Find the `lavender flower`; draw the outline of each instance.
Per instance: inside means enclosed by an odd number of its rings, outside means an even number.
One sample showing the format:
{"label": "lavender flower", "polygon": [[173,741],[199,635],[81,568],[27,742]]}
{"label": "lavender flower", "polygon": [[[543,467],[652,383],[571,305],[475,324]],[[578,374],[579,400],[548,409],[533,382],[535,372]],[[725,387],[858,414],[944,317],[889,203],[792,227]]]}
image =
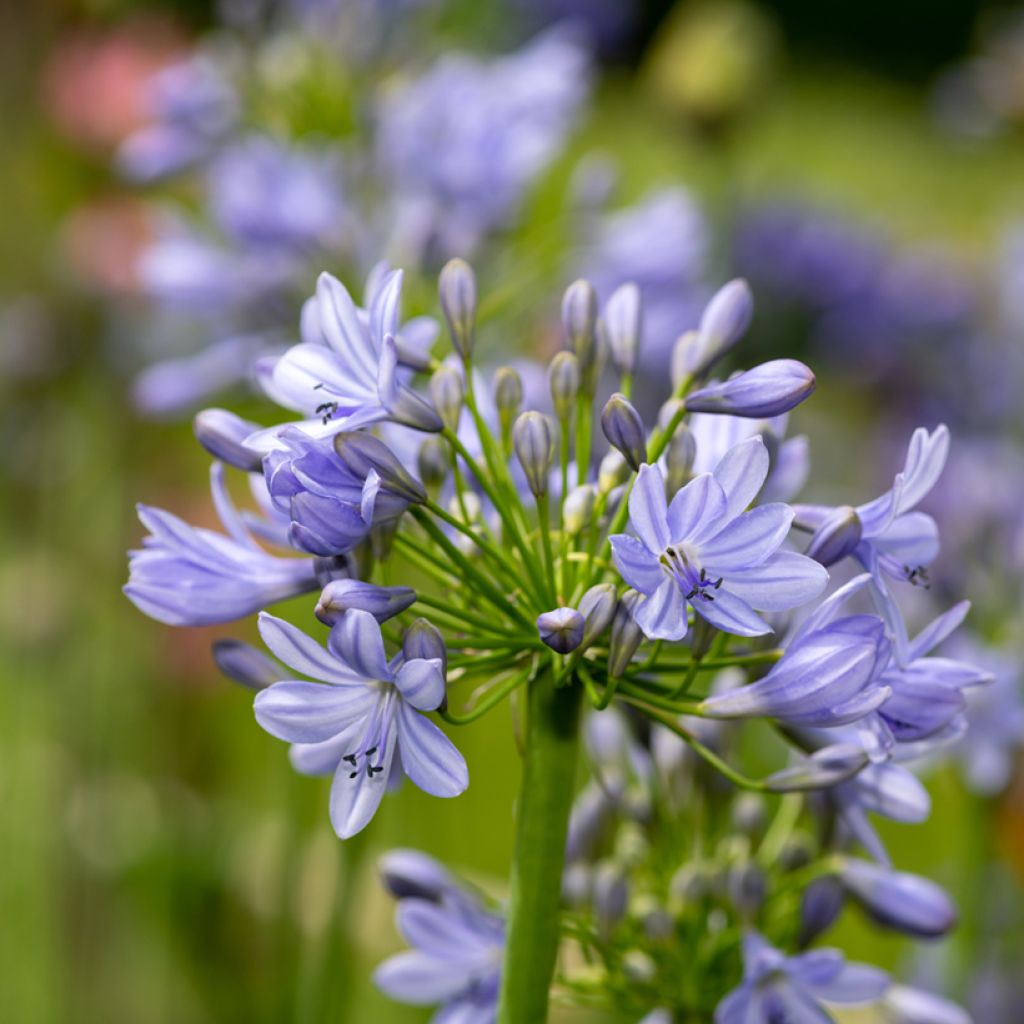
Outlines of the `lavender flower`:
{"label": "lavender flower", "polygon": [[[373,976],[374,983],[392,999],[412,1005],[444,1004],[431,1020],[436,1024],[492,1024],[495,1019],[505,938],[504,917],[484,907],[476,896],[456,884],[447,871],[430,858],[412,851],[398,851],[404,855],[399,866],[399,902],[396,914],[398,929],[413,949],[393,956],[378,967]],[[391,864],[383,870],[394,875],[395,853],[388,855]]]}
{"label": "lavender flower", "polygon": [[260,633],[270,650],[290,668],[319,682],[281,681],[258,693],[254,705],[257,721],[270,734],[295,745],[292,752],[293,765],[304,774],[334,774],[330,800],[331,821],[339,837],[347,838],[361,831],[375,814],[393,772],[403,771],[420,789],[438,797],[455,797],[469,785],[465,760],[442,732],[420,712],[436,709],[445,700],[445,679],[441,659],[407,659],[401,654],[387,661],[378,621],[367,611],[351,610],[331,630],[327,651],[295,627],[264,612],[260,617]]}
{"label": "lavender flower", "polygon": [[[264,386],[273,401],[308,417],[293,426],[312,437],[327,437],[343,430],[350,431],[389,419],[427,430],[440,430],[442,425],[436,413],[424,399],[409,389],[400,379],[398,364],[398,308],[401,291],[401,271],[388,272],[373,294],[368,312],[357,308],[347,290],[337,279],[326,273],[320,275],[316,296],[303,311],[303,342],[287,351],[264,377]],[[255,434],[249,443],[271,448],[279,427]]]}
{"label": "lavender flower", "polygon": [[844,887],[880,924],[916,937],[933,938],[946,934],[955,924],[957,916],[956,911],[947,895],[939,886],[927,879],[905,872],[897,872],[873,863],[847,858],[839,873],[839,879]]}
{"label": "lavender flower", "polygon": [[232,621],[287,598],[321,588],[327,581],[328,565],[316,559],[279,557],[268,553],[255,542],[253,534],[229,498],[224,483],[222,465],[214,464],[211,469],[211,490],[226,534],[191,526],[168,512],[142,505],[138,509],[140,520],[151,533],[144,539],[142,548],[130,553],[130,576],[124,592],[140,610],[163,623],[180,626],[197,626]]}
{"label": "lavender flower", "polygon": [[810,396],[815,388],[815,377],[808,367],[796,360],[781,359],[767,362],[748,371],[742,372],[721,383],[712,384],[690,394],[686,399],[686,409],[696,412],[722,413],[740,416],[759,418],[773,417],[787,412]]}
{"label": "lavender flower", "polygon": [[822,1004],[855,1005],[868,1004],[880,997],[888,985],[888,976],[879,969],[865,965],[846,963],[839,951],[830,949],[815,950],[788,958],[756,932],[748,932],[743,939],[744,976],[742,983],[721,1002],[715,1012],[715,1024],[774,1024],[783,1020],[795,1024],[820,1024],[831,1019]]}
{"label": "lavender flower", "polygon": [[881,1003],[884,1021],[888,1024],[972,1024],[970,1016],[962,1008],[951,1002],[932,993],[902,985],[892,985],[886,991]]}
{"label": "lavender flower", "polygon": [[711,624],[738,636],[758,636],[772,631],[754,610],[786,610],[812,599],[823,591],[828,576],[802,555],[780,550],[792,520],[792,510],[779,503],[744,511],[763,485],[770,463],[762,438],[754,437],[730,450],[712,474],[702,474],[681,489],[667,506],[661,470],[651,465],[642,466],[629,500],[630,523],[638,537],[622,534],[611,537],[615,563],[626,582],[644,595],[635,616],[647,637],[679,641],[687,632],[687,605]]}

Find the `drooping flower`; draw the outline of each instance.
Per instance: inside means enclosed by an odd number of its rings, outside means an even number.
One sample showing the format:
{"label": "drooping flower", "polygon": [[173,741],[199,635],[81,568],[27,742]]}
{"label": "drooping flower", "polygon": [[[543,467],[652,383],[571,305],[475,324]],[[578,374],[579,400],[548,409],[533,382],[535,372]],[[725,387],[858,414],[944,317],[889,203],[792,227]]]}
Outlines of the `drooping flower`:
{"label": "drooping flower", "polygon": [[879,677],[890,657],[891,647],[881,620],[873,615],[836,616],[845,601],[869,582],[869,575],[865,573],[837,591],[810,615],[788,644],[783,658],[758,682],[707,698],[700,706],[701,713],[713,717],[772,717],[793,726],[828,728],[855,722],[876,710],[892,693]]}
{"label": "drooping flower", "polygon": [[678,492],[668,506],[662,473],[656,466],[642,465],[629,500],[630,524],[637,537],[621,534],[611,537],[615,563],[626,582],[645,596],[636,610],[637,622],[650,639],[680,640],[687,633],[687,606],[716,627],[739,636],[758,636],[772,631],[755,611],[782,611],[814,599],[824,589],[828,575],[805,557],[782,549],[792,520],[792,511],[783,504],[771,504],[745,511],[763,485],[769,469],[769,457],[761,437],[754,437],[732,448],[712,472],[698,476]]}
{"label": "drooping flower", "polygon": [[861,964],[847,963],[837,949],[819,949],[789,957],[773,947],[758,933],[750,931],[743,938],[744,977],[741,985],[724,998],[715,1011],[715,1024],[778,1024],[781,1020],[793,1024],[826,1024],[833,1019],[827,1011],[826,1004],[853,1005],[869,1004],[881,996],[889,983],[888,976],[879,969]]}
{"label": "drooping flower", "polygon": [[332,629],[326,650],[295,627],[264,612],[258,621],[264,642],[285,665],[317,682],[282,681],[257,693],[254,705],[257,721],[270,734],[292,744],[292,764],[304,774],[334,774],[330,799],[330,818],[337,834],[346,839],[363,829],[376,812],[393,773],[403,772],[422,790],[438,797],[455,797],[469,785],[465,760],[440,729],[421,713],[439,708],[447,695],[442,659],[407,657],[403,651],[388,661],[378,621],[369,612],[350,609]]}
{"label": "drooping flower", "polygon": [[872,501],[853,508],[810,505],[795,505],[796,525],[816,531],[811,544],[821,543],[825,531],[842,530],[843,540],[832,539],[827,546],[830,562],[851,554],[872,574],[878,589],[879,608],[895,640],[897,661],[904,666],[909,659],[908,638],[902,616],[889,588],[887,578],[927,584],[927,567],[939,552],[938,528],[930,515],[914,510],[933,488],[943,469],[949,448],[949,431],[943,424],[931,432],[919,427],[913,434],[903,469],[896,476],[890,490]]}
{"label": "drooping flower", "polygon": [[[389,271],[373,292],[368,312],[358,308],[341,282],[327,273],[320,274],[315,298],[306,304],[302,317],[302,342],[288,350],[262,377],[265,390],[274,401],[307,417],[291,426],[313,437],[328,437],[340,431],[362,428],[389,419],[425,430],[441,430],[441,421],[431,406],[402,381],[399,369],[398,309],[401,291],[401,271]],[[271,428],[254,435],[249,443],[270,449],[280,428]]]}
{"label": "drooping flower", "polygon": [[270,554],[257,544],[252,531],[227,495],[222,465],[216,462],[211,469],[211,487],[215,505],[227,533],[191,526],[173,514],[140,504],[138,517],[150,532],[141,548],[130,553],[130,578],[123,592],[148,616],[170,625],[197,626],[232,621],[293,596],[322,588],[333,575],[347,575],[344,561],[283,557]]}
{"label": "drooping flower", "polygon": [[505,938],[505,921],[501,915],[485,907],[475,894],[458,885],[447,871],[433,859],[413,851],[395,851],[402,854],[399,862],[389,853],[390,863],[382,869],[392,874],[387,886],[400,898],[396,913],[398,929],[413,949],[395,955],[379,966],[373,976],[375,985],[398,1002],[416,1005],[444,1004],[432,1018],[433,1024],[491,1024],[495,1021]]}

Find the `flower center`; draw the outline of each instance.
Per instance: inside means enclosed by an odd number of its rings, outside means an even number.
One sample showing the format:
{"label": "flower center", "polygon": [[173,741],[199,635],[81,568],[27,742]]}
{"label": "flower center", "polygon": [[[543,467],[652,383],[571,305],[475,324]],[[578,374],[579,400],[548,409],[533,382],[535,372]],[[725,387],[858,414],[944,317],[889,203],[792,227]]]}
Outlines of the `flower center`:
{"label": "flower center", "polygon": [[393,718],[396,689],[392,684],[375,684],[383,687],[383,695],[374,706],[358,746],[354,751],[344,755],[341,760],[352,767],[348,777],[353,780],[363,772],[371,779],[385,769],[384,759]]}
{"label": "flower center", "polygon": [[710,591],[720,589],[725,577],[714,579],[709,577],[705,568],[700,565],[697,551],[690,545],[681,543],[668,546],[661,555],[660,562],[669,574],[677,581],[687,600],[703,599],[709,601],[714,601],[714,596]]}

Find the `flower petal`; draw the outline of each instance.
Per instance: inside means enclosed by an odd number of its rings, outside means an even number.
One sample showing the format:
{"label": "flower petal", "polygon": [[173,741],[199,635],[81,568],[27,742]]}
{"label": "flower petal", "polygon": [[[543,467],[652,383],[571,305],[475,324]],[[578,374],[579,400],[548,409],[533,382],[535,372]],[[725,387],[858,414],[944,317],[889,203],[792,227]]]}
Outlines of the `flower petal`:
{"label": "flower petal", "polygon": [[778,550],[788,534],[793,517],[792,509],[785,505],[777,503],[759,507],[742,514],[700,542],[700,556],[710,575],[717,576],[732,571],[762,564]]}
{"label": "flower petal", "polygon": [[378,697],[368,687],[336,686],[295,681],[283,681],[271,685],[257,694],[254,701],[254,708],[257,721],[271,735],[291,743],[319,743],[334,737],[354,722],[365,717]]}
{"label": "flower petal", "polygon": [[293,625],[266,612],[261,612],[258,621],[260,634],[265,644],[277,658],[292,669],[311,678],[341,685],[362,685],[363,681],[335,659],[317,642]]}
{"label": "flower petal", "polygon": [[767,449],[761,436],[756,435],[736,445],[726,453],[715,468],[714,476],[724,492],[727,501],[726,516],[731,519],[743,512],[755,499],[763,486],[769,471],[770,460]]}
{"label": "flower petal", "polygon": [[704,473],[694,478],[677,492],[668,508],[667,515],[668,532],[672,542],[686,540],[698,532],[702,526],[721,522],[725,515],[726,497],[712,474]]}
{"label": "flower petal", "polygon": [[446,692],[446,682],[442,660],[435,658],[427,659],[417,658],[403,662],[395,675],[394,683],[407,703],[422,711],[432,711],[440,707],[444,700]]}
{"label": "flower petal", "polygon": [[625,534],[617,534],[610,538],[614,561],[621,575],[627,584],[641,593],[649,594],[658,588],[665,579],[665,575],[656,555],[637,539]]}
{"label": "flower petal", "polygon": [[667,524],[667,505],[664,482],[661,472],[655,465],[643,464],[640,469],[629,499],[630,523],[643,544],[651,551],[657,553],[663,551],[671,541]]}
{"label": "flower petal", "polygon": [[391,681],[394,675],[389,668],[379,624],[371,613],[358,609],[350,609],[344,613],[339,621],[332,627],[328,642],[329,649],[335,656],[350,667],[358,676],[368,680]]}
{"label": "flower petal", "polygon": [[363,764],[355,768],[348,762],[342,761],[335,772],[330,795],[330,813],[331,821],[337,835],[343,839],[349,838],[363,829],[373,817],[388,787],[389,778],[397,742],[397,732],[393,722],[383,724],[381,759],[378,766],[381,770],[370,773]]}
{"label": "flower petal", "polygon": [[773,632],[772,628],[760,618],[744,600],[728,591],[727,586],[708,594],[707,598],[697,597],[693,603],[694,610],[710,623],[723,631],[734,635],[751,637],[764,635]]}
{"label": "flower petal", "polygon": [[399,702],[397,717],[402,762],[406,773],[413,783],[426,792],[439,797],[454,797],[465,791],[469,783],[467,766],[460,752],[434,723],[407,704]]}
{"label": "flower petal", "polygon": [[653,592],[640,601],[634,613],[634,620],[648,639],[660,639],[672,641],[681,640],[686,634],[688,627],[686,602],[675,579],[665,578]]}
{"label": "flower petal", "polygon": [[782,611],[802,605],[820,595],[827,585],[829,577],[827,570],[814,560],[790,551],[779,551],[762,565],[731,572],[727,581],[727,589],[752,607],[764,611]]}

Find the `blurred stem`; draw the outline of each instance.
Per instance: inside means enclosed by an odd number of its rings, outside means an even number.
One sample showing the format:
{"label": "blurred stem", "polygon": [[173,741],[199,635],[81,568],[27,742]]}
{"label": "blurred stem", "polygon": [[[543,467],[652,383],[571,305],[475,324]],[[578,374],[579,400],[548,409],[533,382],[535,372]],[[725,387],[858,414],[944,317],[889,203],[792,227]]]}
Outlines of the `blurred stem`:
{"label": "blurred stem", "polygon": [[523,770],[518,807],[517,833],[511,873],[507,940],[497,1020],[499,1024],[543,1024],[547,1019],[549,990],[557,956],[560,932],[559,904],[568,820],[573,798],[577,756],[581,686],[574,680],[564,687],[556,687],[552,673],[546,671],[530,683]]}

